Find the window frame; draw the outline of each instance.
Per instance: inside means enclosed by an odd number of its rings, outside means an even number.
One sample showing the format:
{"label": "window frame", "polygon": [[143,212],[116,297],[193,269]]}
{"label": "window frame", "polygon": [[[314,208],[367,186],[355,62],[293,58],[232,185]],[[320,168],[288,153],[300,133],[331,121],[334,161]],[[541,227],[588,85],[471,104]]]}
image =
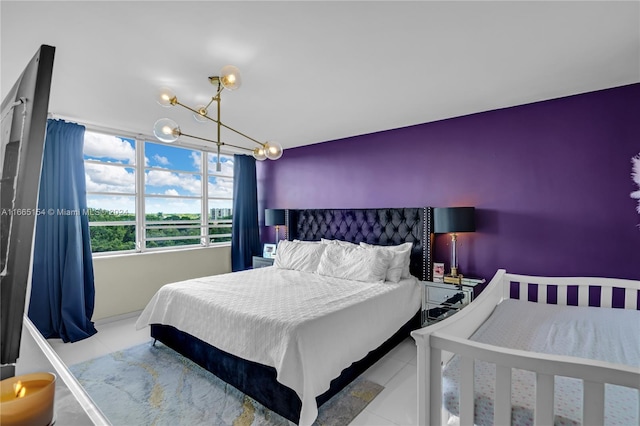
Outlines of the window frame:
{"label": "window frame", "polygon": [[[87,127],[86,131],[126,139],[133,141],[135,153],[135,164],[113,163],[92,159],[83,159],[84,164],[95,164],[121,167],[135,170],[135,193],[106,192],[102,191],[86,191],[86,196],[98,195],[103,196],[119,196],[135,197],[135,221],[111,221],[89,222],[89,227],[108,226],[121,226],[126,225],[135,227],[135,249],[92,252],[92,256],[100,257],[104,256],[130,254],[223,246],[230,246],[232,219],[226,219],[222,222],[218,219],[209,219],[209,201],[214,200],[231,201],[231,211],[233,215],[233,194],[229,197],[209,197],[209,177],[219,177],[234,180],[233,174],[221,173],[209,170],[209,155],[217,155],[213,147],[209,147],[203,144],[178,141],[170,144],[161,142],[154,138],[146,135],[130,135],[125,132],[92,128]],[[165,172],[198,175],[201,180],[200,195],[171,195],[147,194],[145,186],[146,172],[150,170],[157,170]],[[146,143],[151,143],[196,151],[201,155],[200,170],[192,171],[159,168],[145,165],[145,153]],[[147,221],[145,201],[149,198],[170,198],[200,200],[200,220]],[[200,229],[199,236],[147,237],[147,230],[160,229],[162,224],[170,228],[183,228]],[[147,247],[147,241],[176,241],[198,239],[199,243],[159,247]],[[229,229],[229,233],[211,234],[211,229]],[[221,155],[232,157],[234,153],[223,149]],[[228,241],[213,241],[213,234],[217,238],[228,238]]]}

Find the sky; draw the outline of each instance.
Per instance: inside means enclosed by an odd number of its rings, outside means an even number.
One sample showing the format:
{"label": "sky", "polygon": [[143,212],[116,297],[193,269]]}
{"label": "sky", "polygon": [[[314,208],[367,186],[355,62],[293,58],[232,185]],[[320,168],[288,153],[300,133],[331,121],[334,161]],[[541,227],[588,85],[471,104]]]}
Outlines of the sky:
{"label": "sky", "polygon": [[[201,151],[145,141],[144,146],[145,176],[145,194],[150,196],[145,197],[145,213],[200,213],[200,201],[191,197],[200,197],[202,185],[201,166],[202,158]],[[136,160],[135,141],[131,139],[86,131],[84,143],[84,160],[99,160],[104,164],[85,163],[85,171],[87,192],[108,192],[114,195],[87,195],[88,207],[105,209],[125,213],[135,213],[135,167]],[[208,189],[210,197],[228,198],[224,200],[210,200],[208,208],[231,208],[233,189],[233,156],[221,156],[222,170],[219,174],[215,172],[215,154],[207,153],[209,176]]]}

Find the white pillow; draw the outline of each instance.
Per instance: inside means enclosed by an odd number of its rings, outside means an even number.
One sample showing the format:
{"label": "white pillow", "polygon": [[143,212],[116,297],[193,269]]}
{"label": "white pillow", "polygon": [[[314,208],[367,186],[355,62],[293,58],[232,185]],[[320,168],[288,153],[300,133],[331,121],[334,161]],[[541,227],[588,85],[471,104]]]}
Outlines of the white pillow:
{"label": "white pillow", "polygon": [[390,253],[386,251],[376,250],[368,250],[355,245],[348,247],[337,244],[325,244],[325,249],[320,258],[317,270],[317,274],[356,281],[373,282],[384,281],[392,257]]}
{"label": "white pillow", "polygon": [[410,256],[413,245],[413,243],[409,242],[394,246],[387,246],[373,245],[362,242],[361,241],[360,246],[366,248],[371,248],[391,252],[392,257],[387,275],[387,281],[398,282],[402,278],[408,278],[411,276],[410,271]]}
{"label": "white pillow", "polygon": [[321,238],[321,243],[324,244],[334,244],[346,247],[351,247],[358,246],[357,244],[346,241],[333,239],[333,240]]}
{"label": "white pillow", "polygon": [[293,242],[307,244],[320,244],[320,241],[310,241],[294,239]]}
{"label": "white pillow", "polygon": [[316,272],[321,255],[325,249],[327,245],[319,244],[310,244],[307,242],[297,242],[282,240],[278,244],[274,266],[281,269],[288,269],[314,273]]}

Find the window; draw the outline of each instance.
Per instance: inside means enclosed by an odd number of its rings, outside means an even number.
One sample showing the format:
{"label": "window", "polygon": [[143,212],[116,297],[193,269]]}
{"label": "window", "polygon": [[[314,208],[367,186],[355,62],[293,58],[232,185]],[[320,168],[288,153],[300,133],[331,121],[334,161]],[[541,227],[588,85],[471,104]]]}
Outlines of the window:
{"label": "window", "polygon": [[201,239],[202,207],[202,172],[201,161],[202,153],[195,150],[149,142],[145,142],[145,151],[144,186],[145,236],[146,248],[169,247],[175,246],[200,244]]}
{"label": "window", "polygon": [[205,246],[230,242],[233,199],[233,156],[221,155],[222,172],[215,172],[216,156],[201,149],[127,138],[86,131],[84,150],[92,252],[135,251],[152,250],[180,246]]}
{"label": "window", "polygon": [[91,244],[93,253],[102,252],[132,250],[136,250],[136,144],[135,140],[85,131],[84,146],[85,173],[90,229]]}
{"label": "window", "polygon": [[232,208],[233,206],[233,170],[234,168],[233,157],[221,155],[220,161],[222,166],[220,172],[216,172],[217,155],[208,152],[207,170],[208,169],[207,207],[209,231],[209,243],[215,243],[231,241]]}

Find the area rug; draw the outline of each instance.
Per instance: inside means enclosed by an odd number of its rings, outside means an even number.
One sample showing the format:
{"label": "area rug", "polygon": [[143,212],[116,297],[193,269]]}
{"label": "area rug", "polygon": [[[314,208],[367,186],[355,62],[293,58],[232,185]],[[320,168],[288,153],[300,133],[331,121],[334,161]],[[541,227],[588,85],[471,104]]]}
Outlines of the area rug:
{"label": "area rug", "polygon": [[[96,404],[114,426],[163,425],[190,425],[268,426],[293,425],[290,421],[275,413],[178,353],[158,342],[155,346],[147,343],[113,353],[91,360],[70,366],[71,371],[83,386]],[[340,426],[349,424],[382,390],[383,386],[362,378],[358,378],[321,407],[315,425]]]}

